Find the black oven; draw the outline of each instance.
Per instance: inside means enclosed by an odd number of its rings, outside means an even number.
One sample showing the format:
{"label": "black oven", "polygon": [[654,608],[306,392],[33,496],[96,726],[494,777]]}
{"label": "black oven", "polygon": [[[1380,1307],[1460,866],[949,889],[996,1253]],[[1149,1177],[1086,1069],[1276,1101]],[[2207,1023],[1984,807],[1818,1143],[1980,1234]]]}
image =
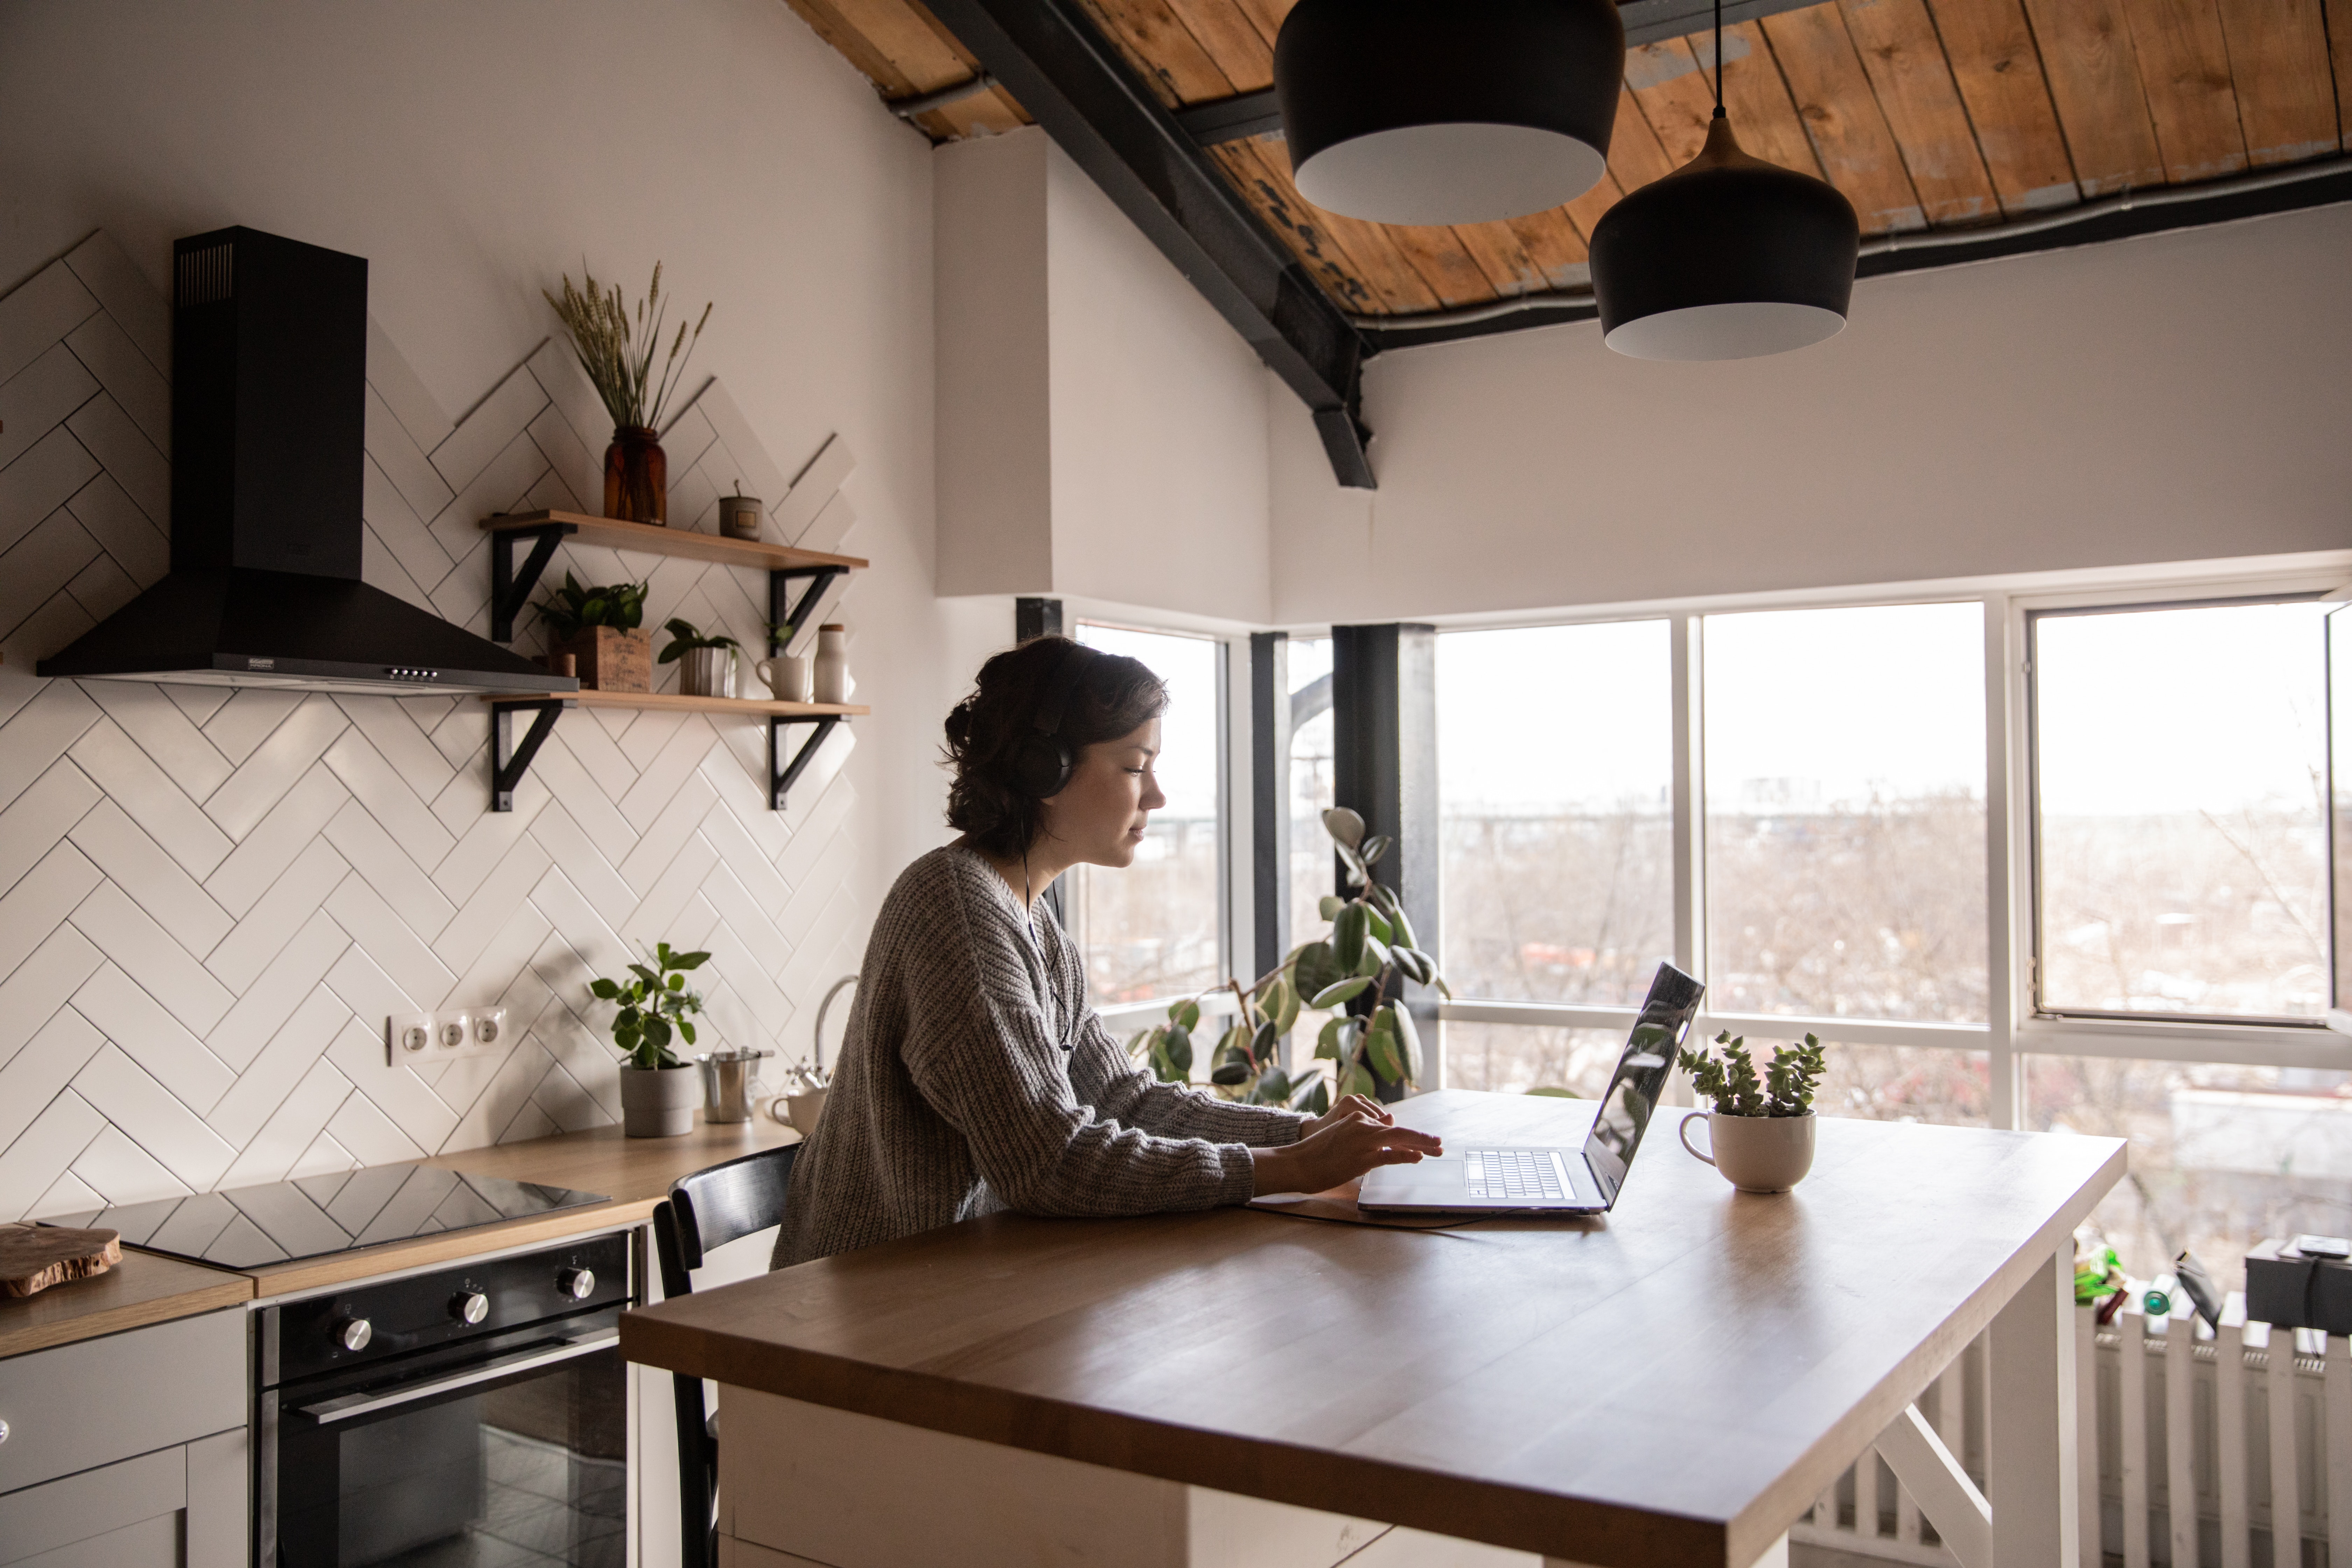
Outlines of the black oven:
{"label": "black oven", "polygon": [[265,1568],[506,1568],[510,1565],[620,1568],[627,1556],[627,1379],[617,1348],[617,1321],[633,1296],[627,1240],[615,1233],[518,1255],[349,1287],[264,1309],[258,1315],[255,1560]]}

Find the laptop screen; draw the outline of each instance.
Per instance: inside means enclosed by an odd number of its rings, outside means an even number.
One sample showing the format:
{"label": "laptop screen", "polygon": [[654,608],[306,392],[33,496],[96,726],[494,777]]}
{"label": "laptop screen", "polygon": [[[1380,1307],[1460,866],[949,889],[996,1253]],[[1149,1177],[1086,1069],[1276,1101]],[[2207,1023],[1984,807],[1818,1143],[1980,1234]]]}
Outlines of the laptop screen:
{"label": "laptop screen", "polygon": [[1606,1092],[1584,1149],[1585,1159],[1605,1204],[1613,1204],[1627,1170],[1660,1100],[1705,990],[1704,984],[1668,963],[1661,963]]}

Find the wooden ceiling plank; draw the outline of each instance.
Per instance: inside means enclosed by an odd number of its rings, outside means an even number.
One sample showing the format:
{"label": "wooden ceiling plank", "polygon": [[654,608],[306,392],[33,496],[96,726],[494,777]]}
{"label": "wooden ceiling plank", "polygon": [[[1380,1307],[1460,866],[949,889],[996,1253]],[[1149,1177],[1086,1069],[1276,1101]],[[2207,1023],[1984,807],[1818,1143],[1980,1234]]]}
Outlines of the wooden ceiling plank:
{"label": "wooden ceiling plank", "polygon": [[1362,304],[1345,303],[1343,308],[1372,314],[1414,313],[1440,309],[1440,299],[1384,227],[1317,207],[1298,195],[1292,181],[1287,145],[1265,137],[1234,144],[1250,150],[1265,186],[1265,209],[1282,215],[1272,221],[1295,237],[1294,248],[1311,242],[1318,252],[1342,259],[1360,287],[1356,292],[1370,296]]}
{"label": "wooden ceiling plank", "polygon": [[1296,0],[1236,0],[1236,4],[1248,17],[1265,41],[1270,53],[1278,37],[1279,29]]}
{"label": "wooden ceiling plank", "polygon": [[2244,169],[2247,155],[2231,76],[2230,53],[2216,0],[2123,0],[2142,83],[2168,182],[2189,184],[2233,174]]}
{"label": "wooden ceiling plank", "polygon": [[1923,0],[1841,0],[1843,17],[1879,106],[1896,142],[1928,223],[1935,227],[1997,219],[2000,205],[1948,59]]}
{"label": "wooden ceiling plank", "polygon": [[1491,300],[1503,291],[1452,227],[1415,226],[1376,226],[1427,286],[1440,307],[1452,308]]}
{"label": "wooden ceiling plank", "polygon": [[979,73],[978,61],[922,7],[907,0],[825,0],[841,17],[890,60],[920,92],[969,79]]}
{"label": "wooden ceiling plank", "polygon": [[879,49],[825,0],[787,0],[787,4],[817,35],[872,80],[885,98],[903,98],[922,90]]}
{"label": "wooden ceiling plank", "polygon": [[1236,89],[1165,0],[1080,0],[1085,8],[1118,49],[1138,77],[1149,83],[1164,106],[1171,108],[1234,95]]}
{"label": "wooden ceiling plank", "polygon": [[2083,195],[2088,197],[2165,184],[2164,163],[2149,115],[2123,0],[2025,0],[2025,6]]}
{"label": "wooden ceiling plank", "polygon": [[[1588,287],[1591,276],[1586,239],[1563,207],[1509,220],[1507,225],[1541,276],[1541,288],[1553,289]],[[1604,174],[1602,185],[1614,185]]]}
{"label": "wooden ceiling plank", "polygon": [[2324,0],[2338,118],[2338,132],[2345,145],[2352,147],[2352,0]]}
{"label": "wooden ceiling plank", "polygon": [[961,140],[982,135],[1002,134],[1031,122],[1028,116],[1000,86],[988,91],[955,100],[936,112],[950,127],[952,133],[948,139]]}
{"label": "wooden ceiling plank", "polygon": [[1630,89],[1620,93],[1610,152],[1607,175],[1601,184],[1604,187],[1613,183],[1619,193],[1630,192],[1670,173],[1688,160],[1672,157]]}
{"label": "wooden ceiling plank", "polygon": [[1375,312],[1381,307],[1350,256],[1320,222],[1321,216],[1307,205],[1266,161],[1259,141],[1246,140],[1219,144],[1205,150],[1255,214],[1299,260],[1318,285],[1343,310],[1359,313]]}
{"label": "wooden ceiling plank", "polygon": [[[1809,175],[1827,177],[1791,93],[1759,24],[1750,21],[1727,28],[1723,88],[1727,109],[1743,148],[1755,156]],[[1735,37],[1748,47],[1745,57],[1735,57],[1730,44]],[[1697,56],[1711,68],[1711,48]]]}
{"label": "wooden ceiling plank", "polygon": [[1818,5],[1765,18],[1760,26],[1827,179],[1853,202],[1864,233],[1910,232],[1927,226],[1927,214],[1842,15],[1834,5]]}
{"label": "wooden ceiling plank", "polygon": [[[2329,26],[2320,0],[2222,0],[2220,7],[2249,163],[2260,167],[2327,156],[2343,149],[2344,136],[2338,117],[2337,89],[2329,63]],[[2336,19],[2338,28],[2352,28],[2352,13]],[[2338,48],[2352,47],[2352,40],[2338,38]]]}
{"label": "wooden ceiling plank", "polygon": [[1272,45],[1235,0],[1168,0],[1171,7],[1237,92],[1259,91],[1272,85]]}
{"label": "wooden ceiling plank", "polygon": [[1514,296],[1539,290],[1549,287],[1542,269],[1530,255],[1512,223],[1499,221],[1454,226],[1454,237],[1486,278],[1491,296]]}
{"label": "wooden ceiling plank", "polygon": [[1654,85],[1628,89],[1670,164],[1675,168],[1691,160],[1703,147],[1713,106],[1713,89],[1708,74],[1700,68],[1689,41],[1675,39],[1629,49],[1629,79],[1651,81]]}
{"label": "wooden ceiling plank", "polygon": [[2017,215],[2079,204],[2083,195],[2033,35],[2019,0],[1928,0],[1930,14],[2003,212]]}
{"label": "wooden ceiling plank", "polygon": [[[1588,245],[1595,226],[1607,210],[1622,198],[1626,187],[1615,174],[1604,173],[1602,179],[1591,190],[1562,209],[1583,242]],[[1623,140],[1622,115],[1621,110],[1621,124],[1612,144],[1612,162],[1613,166]],[[1655,147],[1655,138],[1645,121],[1640,121],[1637,110],[1635,119],[1640,122],[1643,135]],[[1664,157],[1661,152],[1658,161],[1663,163]]]}

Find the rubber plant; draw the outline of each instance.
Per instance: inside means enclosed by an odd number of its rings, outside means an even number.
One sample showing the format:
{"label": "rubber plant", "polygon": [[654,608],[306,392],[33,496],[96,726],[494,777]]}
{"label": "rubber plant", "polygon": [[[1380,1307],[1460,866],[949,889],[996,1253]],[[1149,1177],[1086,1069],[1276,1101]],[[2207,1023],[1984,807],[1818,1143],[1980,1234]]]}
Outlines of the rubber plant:
{"label": "rubber plant", "polygon": [[[1239,1010],[1212,1051],[1210,1082],[1224,1098],[1323,1114],[1336,1093],[1390,1097],[1417,1083],[1423,1068],[1418,1034],[1400,992],[1405,979],[1451,994],[1433,959],[1421,949],[1396,893],[1373,879],[1371,869],[1394,846],[1388,837],[1368,837],[1362,816],[1343,806],[1322,814],[1351,891],[1322,899],[1321,913],[1333,926],[1328,938],[1299,944],[1277,968],[1247,987],[1229,979]],[[1202,1016],[1198,996],[1172,1004],[1168,1022],[1132,1037],[1128,1050],[1163,1081],[1189,1082],[1194,1057],[1192,1035]],[[1321,1026],[1313,1056],[1334,1064],[1330,1079],[1311,1069],[1293,1075],[1283,1068],[1283,1042],[1305,1011],[1346,1008]]]}
{"label": "rubber plant", "polygon": [[612,1025],[613,1040],[628,1065],[646,1071],[687,1065],[668,1048],[674,1035],[690,1046],[697,1041],[691,1016],[703,1010],[703,997],[686,984],[686,975],[710,959],[709,951],[676,952],[665,942],[657,943],[651,964],[631,963],[630,978],[619,981],[601,977],[591,982],[590,990],[596,998],[619,1005]]}

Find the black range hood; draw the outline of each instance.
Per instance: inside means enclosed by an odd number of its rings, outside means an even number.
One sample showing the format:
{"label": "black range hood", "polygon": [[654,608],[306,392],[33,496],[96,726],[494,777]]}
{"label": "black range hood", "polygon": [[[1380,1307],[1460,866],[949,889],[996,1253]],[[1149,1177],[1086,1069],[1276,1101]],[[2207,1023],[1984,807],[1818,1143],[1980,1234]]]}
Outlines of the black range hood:
{"label": "black range hood", "polygon": [[572,691],[578,684],[362,581],[367,260],[236,226],[176,241],[174,265],[171,569],[166,577],[37,668],[45,677],[414,694],[421,690]]}

